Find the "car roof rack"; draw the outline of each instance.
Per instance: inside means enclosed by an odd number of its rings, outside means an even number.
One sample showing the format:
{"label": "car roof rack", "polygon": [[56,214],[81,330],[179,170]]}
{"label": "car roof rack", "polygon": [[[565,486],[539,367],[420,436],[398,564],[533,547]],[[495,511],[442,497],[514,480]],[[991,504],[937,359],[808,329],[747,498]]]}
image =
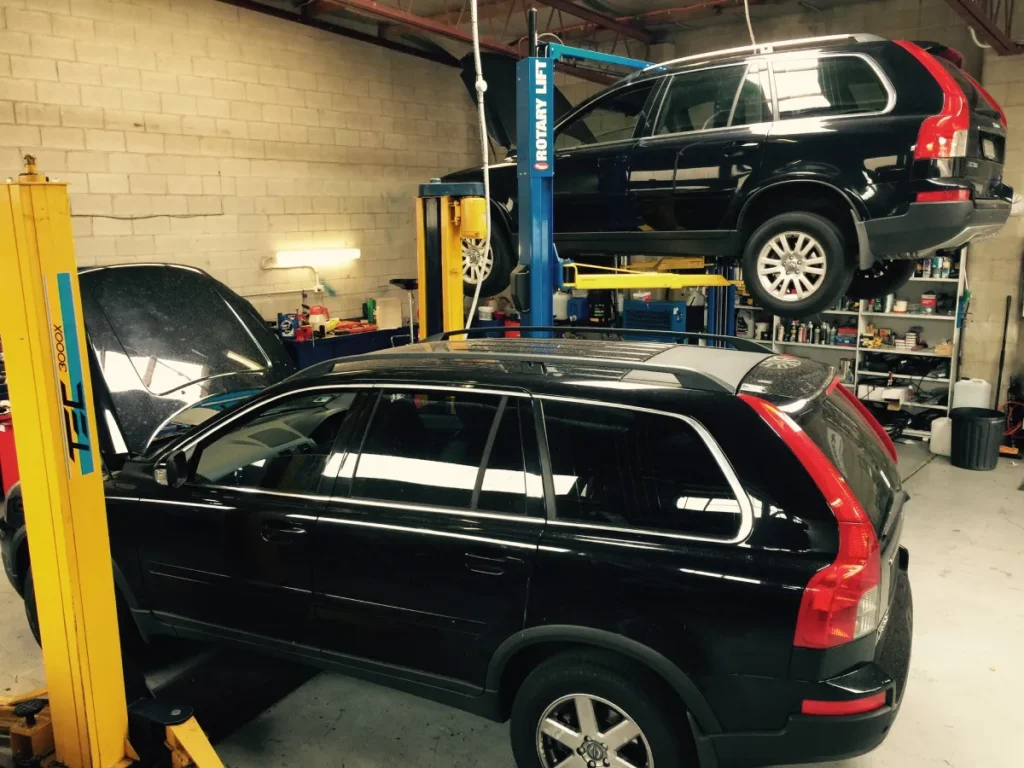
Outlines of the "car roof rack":
{"label": "car roof rack", "polygon": [[568,355],[518,352],[496,352],[489,350],[436,350],[427,352],[413,351],[415,344],[354,356],[339,358],[333,362],[335,373],[338,365],[371,361],[378,362],[385,358],[394,358],[404,360],[431,360],[436,361],[440,358],[492,362],[522,362],[522,373],[546,374],[546,365],[555,363],[588,366],[595,368],[609,368],[627,373],[637,371],[666,374],[674,378],[683,388],[709,392],[734,393],[736,389],[720,379],[705,372],[682,366],[657,364],[640,361],[626,361],[610,358],[583,357]]}
{"label": "car roof rack", "polygon": [[423,340],[427,342],[447,341],[454,336],[490,336],[500,339],[497,335],[508,331],[524,333],[531,331],[556,332],[575,332],[602,333],[608,335],[630,335],[657,336],[658,340],[644,339],[644,341],[651,341],[680,344],[688,340],[700,340],[729,343],[738,351],[757,352],[775,354],[773,349],[754,340],[719,334],[709,334],[693,332],[665,331],[631,328],[614,328],[582,326],[507,326],[505,327],[479,327],[438,333]]}
{"label": "car roof rack", "polygon": [[756,54],[769,54],[780,50],[793,49],[827,43],[854,42],[876,42],[883,41],[887,38],[867,33],[850,33],[794,39],[736,47],[682,57],[651,65],[640,71],[640,74],[661,68],[683,63],[721,58],[745,53]]}

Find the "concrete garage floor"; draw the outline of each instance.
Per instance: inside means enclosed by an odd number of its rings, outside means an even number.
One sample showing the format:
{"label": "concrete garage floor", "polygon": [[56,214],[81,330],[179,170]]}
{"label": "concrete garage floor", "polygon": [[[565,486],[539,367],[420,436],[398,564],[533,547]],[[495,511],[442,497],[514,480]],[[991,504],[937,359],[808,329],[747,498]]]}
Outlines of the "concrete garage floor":
{"label": "concrete garage floor", "polygon": [[[1020,764],[1020,691],[1024,689],[1024,578],[1024,517],[1024,463],[1002,460],[996,472],[980,473],[954,469],[942,458],[932,460],[922,444],[899,445],[903,475],[912,498],[903,542],[911,549],[911,575],[915,596],[915,646],[909,685],[902,711],[888,740],[871,755],[830,765],[834,768],[1017,768]],[[219,754],[229,768],[300,764],[340,768],[480,768],[513,768],[505,725],[498,725],[414,697],[329,673],[320,673],[217,745]],[[0,695],[43,683],[40,655],[25,625],[21,602],[4,580],[0,587]]]}

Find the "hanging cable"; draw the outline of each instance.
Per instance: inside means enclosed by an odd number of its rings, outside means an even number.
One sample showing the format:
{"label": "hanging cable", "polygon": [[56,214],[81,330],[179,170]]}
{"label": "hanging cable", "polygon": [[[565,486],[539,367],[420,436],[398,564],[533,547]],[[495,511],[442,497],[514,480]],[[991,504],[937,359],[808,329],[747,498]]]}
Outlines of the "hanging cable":
{"label": "hanging cable", "polygon": [[984,49],[989,49],[993,46],[987,44],[980,41],[975,30],[972,26],[968,26],[969,31],[972,38],[977,47]]}
{"label": "hanging cable", "polygon": [[[487,89],[487,83],[482,74],[477,0],[470,0],[473,52],[475,72],[475,89],[476,93],[480,143],[483,166],[484,192],[486,204],[486,235],[483,252],[485,260],[491,248],[491,214],[489,168],[489,152],[484,95]],[[464,325],[466,329],[471,329],[485,278],[482,265],[476,285],[470,309]]]}
{"label": "hanging cable", "polygon": [[746,22],[752,46],[756,46],[756,42],[752,27],[749,5],[749,0],[744,0],[744,7]]}

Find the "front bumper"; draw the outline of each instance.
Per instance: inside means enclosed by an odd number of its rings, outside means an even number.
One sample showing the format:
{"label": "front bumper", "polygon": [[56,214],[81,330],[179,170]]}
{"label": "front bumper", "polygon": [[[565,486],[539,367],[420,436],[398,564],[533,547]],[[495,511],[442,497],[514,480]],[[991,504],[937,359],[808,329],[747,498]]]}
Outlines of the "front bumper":
{"label": "front bumper", "polygon": [[[815,698],[832,699],[851,697],[849,692],[856,691],[855,699],[884,691],[887,695],[887,705],[863,714],[847,716],[814,716],[798,714],[790,715],[784,727],[777,731],[715,734],[708,736],[696,735],[702,765],[723,768],[744,768],[838,760],[853,757],[873,750],[887,737],[902,702],[910,667],[913,614],[912,595],[906,571],[901,569],[897,588],[881,638],[876,644],[874,658],[871,662],[837,678],[813,684],[813,689],[802,689]],[[838,690],[847,691],[845,696],[836,694]]]}
{"label": "front bumper", "polygon": [[870,250],[874,256],[894,258],[901,254],[909,258],[940,249],[956,248],[969,242],[992,236],[1004,225],[1010,213],[1011,202],[1000,198],[971,201],[918,203],[910,204],[908,212],[901,216],[894,216],[865,221],[864,226]]}

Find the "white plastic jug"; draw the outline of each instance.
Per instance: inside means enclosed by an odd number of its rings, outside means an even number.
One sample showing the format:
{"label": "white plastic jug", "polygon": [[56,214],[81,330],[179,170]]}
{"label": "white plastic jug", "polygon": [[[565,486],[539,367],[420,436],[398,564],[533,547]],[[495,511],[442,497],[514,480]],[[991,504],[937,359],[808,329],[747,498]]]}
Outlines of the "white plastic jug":
{"label": "white plastic jug", "polygon": [[952,408],[966,407],[991,408],[992,386],[987,380],[976,379],[962,379],[954,383]]}
{"label": "white plastic jug", "polygon": [[930,442],[930,451],[935,454],[948,457],[951,455],[952,428],[952,419],[948,417],[941,417],[932,421],[931,425]]}

